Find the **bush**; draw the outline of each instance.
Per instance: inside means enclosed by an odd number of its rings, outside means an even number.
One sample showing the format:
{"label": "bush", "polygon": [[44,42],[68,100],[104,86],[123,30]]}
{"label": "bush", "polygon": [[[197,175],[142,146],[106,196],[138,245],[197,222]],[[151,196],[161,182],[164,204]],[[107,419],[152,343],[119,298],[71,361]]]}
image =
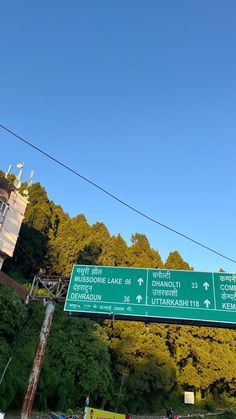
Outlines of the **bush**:
{"label": "bush", "polygon": [[205,403],[205,407],[208,412],[212,412],[215,411],[215,402],[213,397],[212,394],[209,394],[206,398]]}
{"label": "bush", "polygon": [[222,419],[235,419],[236,417],[236,407],[235,407],[231,409],[230,408],[226,410],[222,416],[219,417]]}

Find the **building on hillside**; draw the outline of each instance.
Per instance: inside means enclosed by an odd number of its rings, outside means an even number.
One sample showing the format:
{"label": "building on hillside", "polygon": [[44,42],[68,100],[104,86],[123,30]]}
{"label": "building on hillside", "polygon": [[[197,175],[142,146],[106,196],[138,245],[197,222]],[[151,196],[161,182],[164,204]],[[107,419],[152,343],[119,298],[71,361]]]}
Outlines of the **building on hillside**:
{"label": "building on hillside", "polygon": [[29,202],[26,196],[21,195],[16,186],[9,182],[7,178],[0,176],[0,271],[4,261],[6,257],[12,257],[18,237],[22,222],[24,218],[25,211],[28,203]]}

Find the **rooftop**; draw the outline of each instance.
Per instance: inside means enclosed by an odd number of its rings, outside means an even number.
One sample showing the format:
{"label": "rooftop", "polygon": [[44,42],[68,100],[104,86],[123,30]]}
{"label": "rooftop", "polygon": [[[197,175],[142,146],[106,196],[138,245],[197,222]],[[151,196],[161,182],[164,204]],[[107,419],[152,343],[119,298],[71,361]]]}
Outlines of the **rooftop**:
{"label": "rooftop", "polygon": [[14,185],[8,181],[5,177],[1,176],[0,177],[0,188],[4,189],[8,192],[14,191],[16,189]]}

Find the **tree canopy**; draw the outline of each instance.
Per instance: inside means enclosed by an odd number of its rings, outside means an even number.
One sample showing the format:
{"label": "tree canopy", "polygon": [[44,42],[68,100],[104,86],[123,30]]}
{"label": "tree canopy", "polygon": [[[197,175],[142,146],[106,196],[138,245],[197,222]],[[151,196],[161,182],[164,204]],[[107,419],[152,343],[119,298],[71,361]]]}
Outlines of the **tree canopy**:
{"label": "tree canopy", "polygon": [[[68,318],[63,312],[62,307],[58,306],[55,313],[51,332],[35,401],[35,408],[62,410],[75,407],[83,407],[86,395],[90,394],[91,405],[115,411],[118,402],[119,411],[144,413],[157,411],[170,405],[181,405],[184,390],[194,390],[198,403],[204,405],[211,396],[216,405],[236,396],[236,330],[139,323],[135,322],[107,321],[100,323],[82,318]],[[58,275],[69,276],[74,263],[110,266],[117,266],[176,269],[192,269],[177,250],[170,252],[165,262],[162,260],[158,250],[151,247],[148,238],[143,234],[136,232],[132,235],[130,247],[120,235],[111,236],[106,226],[100,221],[90,226],[83,213],[71,218],[62,208],[49,199],[46,190],[38,182],[29,188],[29,202],[14,255],[4,265],[4,270],[18,280],[25,283],[41,268],[45,268],[48,273]],[[26,307],[12,290],[0,286],[0,377],[8,361],[12,358],[0,387],[0,409],[20,409],[24,394],[43,317],[43,305],[34,301]]]}

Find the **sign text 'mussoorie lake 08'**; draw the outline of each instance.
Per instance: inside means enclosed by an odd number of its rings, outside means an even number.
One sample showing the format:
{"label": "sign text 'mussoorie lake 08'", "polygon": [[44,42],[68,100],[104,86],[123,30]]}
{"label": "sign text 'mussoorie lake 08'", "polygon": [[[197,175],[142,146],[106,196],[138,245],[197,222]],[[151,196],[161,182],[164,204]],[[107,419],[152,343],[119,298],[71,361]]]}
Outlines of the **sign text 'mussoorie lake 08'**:
{"label": "sign text 'mussoorie lake 08'", "polygon": [[154,269],[95,266],[74,265],[65,304],[64,310],[69,311],[71,315],[84,315],[92,317],[117,318],[122,319],[187,324],[202,324],[215,326],[236,328],[236,274],[230,273],[216,273]]}

